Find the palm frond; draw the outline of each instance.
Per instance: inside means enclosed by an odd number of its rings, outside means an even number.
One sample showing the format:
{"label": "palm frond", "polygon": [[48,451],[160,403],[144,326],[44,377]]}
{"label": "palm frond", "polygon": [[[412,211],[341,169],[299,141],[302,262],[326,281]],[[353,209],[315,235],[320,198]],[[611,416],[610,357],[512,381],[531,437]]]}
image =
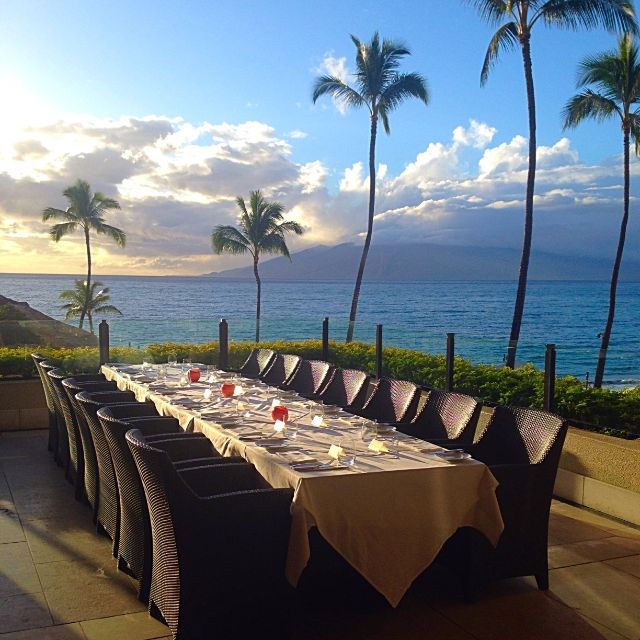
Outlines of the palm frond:
{"label": "palm frond", "polygon": [[112,305],[101,305],[93,308],[92,312],[94,315],[100,313],[112,313],[122,315],[124,314],[116,307]]}
{"label": "palm frond", "polygon": [[500,27],[496,32],[491,39],[486,52],[481,72],[480,81],[481,85],[486,84],[490,71],[497,61],[500,53],[515,48],[518,44],[518,26],[513,22],[508,22]]}
{"label": "palm frond", "polygon": [[359,107],[367,103],[363,96],[339,78],[325,75],[317,78],[314,84],[312,99],[314,103],[323,95],[330,95],[336,100],[350,107]]}
{"label": "palm frond", "polygon": [[511,15],[511,11],[508,5],[513,4],[504,0],[463,0],[465,4],[473,6],[477,11],[482,19],[490,25],[495,25],[499,23],[507,17]]}
{"label": "palm frond", "polygon": [[264,236],[261,243],[261,253],[281,255],[291,260],[291,257],[285,240],[281,233],[273,232]]}
{"label": "palm frond", "polygon": [[70,216],[68,210],[63,210],[52,207],[48,207],[43,211],[42,216],[42,221],[46,222],[52,219],[64,219],[69,220]]}
{"label": "palm frond", "polygon": [[635,112],[629,115],[629,119],[630,133],[635,145],[635,152],[637,156],[640,156],[640,110],[636,110]]}
{"label": "palm frond", "polygon": [[100,222],[94,221],[91,226],[98,233],[107,235],[113,239],[119,247],[123,248],[126,244],[126,233],[119,228]]}
{"label": "palm frond", "polygon": [[214,228],[211,236],[212,246],[215,254],[219,254],[226,252],[237,255],[251,252],[251,241],[237,229],[231,226],[225,225],[219,225]]}
{"label": "palm frond", "polygon": [[392,111],[404,101],[409,98],[413,97],[419,99],[427,106],[429,102],[429,96],[426,79],[418,73],[406,73],[402,74],[397,74],[392,82],[385,87],[380,97],[379,102],[380,106],[384,105],[384,109],[387,114]]}
{"label": "palm frond", "polygon": [[52,226],[49,232],[50,237],[54,242],[58,242],[65,236],[75,231],[78,225],[76,222],[67,222],[65,223],[60,223]]}
{"label": "palm frond", "polygon": [[601,26],[610,32],[621,32],[638,33],[638,25],[632,2],[625,0],[547,0],[540,8],[538,14],[546,25],[575,30],[582,28],[591,29]]}
{"label": "palm frond", "polygon": [[603,121],[617,113],[622,120],[622,114],[619,108],[614,101],[589,89],[569,99],[563,110],[564,129],[575,127],[587,118],[592,118],[598,121]]}
{"label": "palm frond", "polygon": [[300,224],[294,221],[287,221],[278,225],[278,229],[282,235],[286,235],[286,233],[294,233],[297,235],[303,235],[304,229]]}

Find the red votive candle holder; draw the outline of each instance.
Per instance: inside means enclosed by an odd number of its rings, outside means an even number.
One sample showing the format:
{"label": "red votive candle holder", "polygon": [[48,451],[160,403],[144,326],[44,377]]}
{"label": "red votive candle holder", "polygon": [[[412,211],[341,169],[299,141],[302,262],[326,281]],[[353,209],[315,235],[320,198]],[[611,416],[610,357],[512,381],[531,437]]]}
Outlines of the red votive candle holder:
{"label": "red votive candle holder", "polygon": [[235,390],[235,384],[228,382],[224,382],[220,388],[221,395],[224,397],[233,397]]}
{"label": "red votive candle holder", "polygon": [[289,413],[287,407],[283,405],[276,405],[272,410],[271,415],[274,422],[279,420],[283,422],[287,421]]}
{"label": "red votive candle holder", "polygon": [[194,383],[199,381],[201,374],[200,369],[198,368],[191,368],[188,372],[188,378],[190,382]]}

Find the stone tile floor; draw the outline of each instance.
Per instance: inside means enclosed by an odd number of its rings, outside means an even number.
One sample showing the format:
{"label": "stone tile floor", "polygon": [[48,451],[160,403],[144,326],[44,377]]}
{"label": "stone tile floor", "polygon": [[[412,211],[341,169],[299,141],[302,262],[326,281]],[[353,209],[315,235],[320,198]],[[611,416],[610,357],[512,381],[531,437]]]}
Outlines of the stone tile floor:
{"label": "stone tile floor", "polygon": [[[493,585],[476,604],[462,604],[442,582],[432,578],[414,586],[397,609],[363,607],[328,608],[321,602],[300,602],[291,615],[294,640],[316,640],[365,638],[373,640],[427,638],[439,640],[467,640],[520,639],[640,640],[640,530],[587,510],[554,501],[550,526],[550,591],[538,592],[532,578],[512,580]],[[143,605],[136,599],[134,581],[116,569],[109,540],[95,535],[88,508],[74,501],[72,491],[46,451],[46,432],[35,431],[18,433],[0,433],[0,640],[146,640],[169,637],[168,628],[148,616]]]}

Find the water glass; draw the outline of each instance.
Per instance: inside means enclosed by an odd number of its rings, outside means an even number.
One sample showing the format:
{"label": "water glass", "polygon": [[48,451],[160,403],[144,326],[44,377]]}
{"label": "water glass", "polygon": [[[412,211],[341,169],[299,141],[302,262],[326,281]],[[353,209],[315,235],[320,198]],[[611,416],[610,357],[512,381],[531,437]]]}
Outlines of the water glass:
{"label": "water glass", "polygon": [[339,462],[340,465],[349,467],[355,465],[357,456],[357,439],[353,437],[345,437],[340,440],[339,445],[343,451],[343,456],[340,457]]}

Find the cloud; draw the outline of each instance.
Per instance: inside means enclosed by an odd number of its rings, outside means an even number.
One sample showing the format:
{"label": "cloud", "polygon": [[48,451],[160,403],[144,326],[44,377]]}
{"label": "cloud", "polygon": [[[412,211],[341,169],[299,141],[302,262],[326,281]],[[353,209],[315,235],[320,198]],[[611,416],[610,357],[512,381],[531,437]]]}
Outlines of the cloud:
{"label": "cloud", "polygon": [[[347,66],[346,57],[335,57],[331,51],[325,55],[321,63],[316,70],[318,74],[334,77],[340,80],[345,84],[349,84],[349,80],[351,75]],[[343,116],[347,110],[347,106],[344,101],[338,99],[332,98],[336,108]]]}
{"label": "cloud", "polygon": [[[40,214],[46,206],[65,207],[62,191],[79,177],[88,180],[93,188],[119,200],[122,210],[108,214],[108,222],[124,229],[129,237],[124,251],[102,236],[93,238],[96,273],[178,274],[203,273],[246,264],[246,257],[214,256],[209,237],[215,224],[236,224],[238,215],[235,198],[257,188],[284,205],[287,217],[304,225],[305,235],[288,240],[292,252],[317,244],[360,242],[366,228],[369,184],[366,159],[346,167],[330,167],[318,159],[296,163],[294,132],[280,135],[267,123],[251,120],[244,122],[192,123],[179,118],[152,115],[140,118],[57,117],[41,123],[12,130],[11,136],[0,138],[0,271],[83,273],[85,266],[84,246],[79,233],[52,244]],[[521,247],[528,146],[524,136],[496,140],[498,131],[488,124],[472,120],[465,126],[455,127],[447,140],[433,140],[395,174],[384,164],[378,165],[374,233],[374,242],[425,241],[456,245]],[[535,199],[534,247],[574,255],[613,256],[622,206],[621,157],[613,157],[595,165],[583,162],[567,137],[539,147]],[[632,215],[624,259],[640,258],[637,239],[640,225]],[[640,161],[632,160],[632,195],[640,188]]]}

